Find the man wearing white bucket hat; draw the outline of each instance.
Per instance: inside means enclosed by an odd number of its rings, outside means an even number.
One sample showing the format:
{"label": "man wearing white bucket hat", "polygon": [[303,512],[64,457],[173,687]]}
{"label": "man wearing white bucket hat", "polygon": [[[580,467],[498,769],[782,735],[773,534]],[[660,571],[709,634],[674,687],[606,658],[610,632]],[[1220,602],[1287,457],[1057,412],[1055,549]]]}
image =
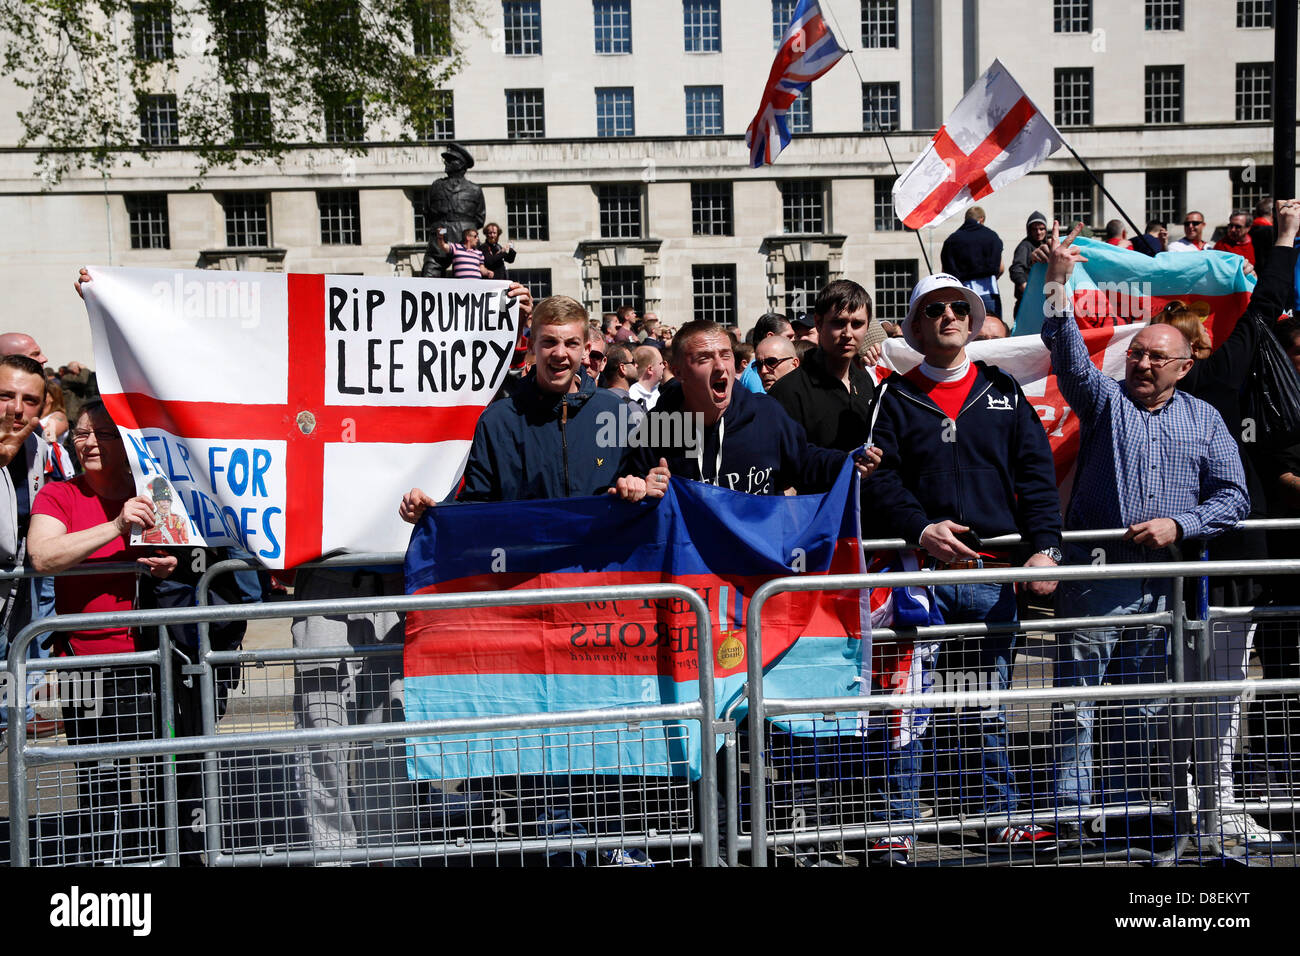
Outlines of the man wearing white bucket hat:
{"label": "man wearing white bucket hat", "polygon": [[[1044,428],[1016,381],[1000,369],[967,359],[966,346],[977,337],[986,317],[982,300],[952,275],[940,273],[923,278],[913,291],[902,330],[905,341],[925,359],[907,375],[892,374],[887,381],[872,441],[883,450],[877,473],[864,484],[864,512],[878,521],[872,532],[918,541],[940,569],[1054,565],[1060,562],[1061,523],[1053,460]],[[978,722],[979,758],[981,781],[960,789],[965,811],[995,815],[1016,813],[1020,800],[1008,757],[1005,713],[999,706],[963,715],[962,724]],[[936,586],[936,601],[946,623],[1008,623],[1018,621],[1016,593],[1012,583]],[[948,642],[941,650],[939,667],[979,675],[981,687],[1000,691],[1008,686],[1015,649],[1013,635],[990,635]],[[1055,835],[1041,826],[992,825],[991,842],[1011,846],[1049,846]],[[1012,550],[984,547],[980,539],[1018,533],[1025,544]],[[1035,582],[1027,588],[1040,597],[1051,593],[1056,582]],[[897,860],[899,846],[880,847]]]}

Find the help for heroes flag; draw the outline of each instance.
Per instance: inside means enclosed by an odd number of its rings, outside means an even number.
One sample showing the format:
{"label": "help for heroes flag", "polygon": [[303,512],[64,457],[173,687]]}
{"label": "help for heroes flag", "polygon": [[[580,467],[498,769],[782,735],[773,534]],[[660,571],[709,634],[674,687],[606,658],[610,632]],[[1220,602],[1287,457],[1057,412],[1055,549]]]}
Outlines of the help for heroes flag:
{"label": "help for heroes flag", "polygon": [[[628,504],[611,496],[442,506],[428,510],[412,534],[406,562],[407,592],[420,594],[673,582],[693,588],[709,606],[718,715],[734,701],[745,679],[748,650],[745,629],[750,597],[768,579],[795,574],[857,573],[861,567],[853,466],[847,462],[835,487],[824,496],[752,496],[692,481],[674,480],[660,503]],[[408,720],[556,712],[698,699],[698,628],[695,614],[682,601],[609,601],[596,596],[590,603],[410,612],[406,620],[404,706]],[[651,776],[698,775],[702,753],[697,724],[643,724],[639,731],[586,728],[470,735],[465,739],[413,739],[409,758],[412,777],[447,779],[527,773],[626,773]],[[855,693],[869,626],[859,591],[785,593],[764,604],[762,650],[776,697]]]}
{"label": "help for heroes flag", "polygon": [[1030,100],[1002,64],[996,59],[963,97],[926,149],[897,180],[892,191],[897,216],[908,228],[917,229],[943,222],[986,196],[1029,172],[1064,144],[1058,131]]}
{"label": "help for heroes flag", "polygon": [[440,499],[458,482],[478,416],[504,379],[518,333],[517,306],[504,294],[508,283],[293,274],[94,268],[84,291],[92,332],[98,380],[105,405],[121,432],[139,488],[162,477],[174,488],[173,510],[188,514],[188,543],[197,546],[241,546],[271,568],[290,568],[332,551],[403,551],[410,531],[396,514],[402,493],[417,485]]}

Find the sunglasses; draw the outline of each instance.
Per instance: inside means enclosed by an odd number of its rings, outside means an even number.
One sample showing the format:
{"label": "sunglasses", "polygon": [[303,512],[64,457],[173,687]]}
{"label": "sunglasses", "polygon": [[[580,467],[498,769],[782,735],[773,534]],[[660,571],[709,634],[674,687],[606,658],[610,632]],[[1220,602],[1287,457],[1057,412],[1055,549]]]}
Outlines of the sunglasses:
{"label": "sunglasses", "polygon": [[1187,220],[1182,224],[1185,226],[1202,226],[1205,224],[1204,220],[1197,221],[1191,220]]}
{"label": "sunglasses", "polygon": [[1173,361],[1187,360],[1191,356],[1169,356],[1161,352],[1155,352],[1141,348],[1129,348],[1125,353],[1128,359],[1139,364],[1145,356],[1153,367],[1162,367]]}
{"label": "sunglasses", "polygon": [[758,365],[769,371],[773,371],[786,361],[790,361],[792,357],[787,356],[779,358],[774,357],[758,360]]}
{"label": "sunglasses", "polygon": [[604,353],[593,349],[589,354],[592,361],[597,362],[603,362],[606,357]]}
{"label": "sunglasses", "polygon": [[924,306],[923,313],[927,318],[936,319],[944,315],[946,309],[950,308],[955,316],[960,317],[970,316],[971,310],[970,304],[964,300],[959,300],[950,302],[930,302]]}

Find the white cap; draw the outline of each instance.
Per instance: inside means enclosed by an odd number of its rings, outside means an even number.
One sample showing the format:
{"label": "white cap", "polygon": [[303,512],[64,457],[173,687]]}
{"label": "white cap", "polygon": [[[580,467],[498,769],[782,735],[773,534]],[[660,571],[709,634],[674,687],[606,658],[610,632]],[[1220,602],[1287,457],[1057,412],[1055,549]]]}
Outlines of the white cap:
{"label": "white cap", "polygon": [[965,286],[955,277],[945,272],[924,277],[914,288],[910,298],[907,314],[902,327],[903,336],[907,344],[916,351],[921,351],[920,344],[916,339],[912,324],[922,298],[934,290],[951,288],[960,292],[971,308],[970,330],[967,343],[973,341],[981,329],[986,317],[985,305],[977,293]]}

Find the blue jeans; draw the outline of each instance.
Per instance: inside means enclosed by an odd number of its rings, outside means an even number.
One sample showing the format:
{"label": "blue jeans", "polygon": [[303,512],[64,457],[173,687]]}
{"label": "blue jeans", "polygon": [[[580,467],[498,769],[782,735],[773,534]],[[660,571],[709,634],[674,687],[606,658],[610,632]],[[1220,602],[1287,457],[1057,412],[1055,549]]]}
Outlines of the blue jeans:
{"label": "blue jeans", "polygon": [[[1166,676],[1166,636],[1163,629],[1142,626],[1133,628],[1105,627],[1069,633],[1055,670],[1055,687],[1098,686],[1108,679],[1110,683],[1155,683]],[[1167,700],[1141,700],[1122,704],[1123,723],[1111,733],[1103,774],[1105,790],[1124,800],[1132,778],[1150,792],[1151,765],[1159,764],[1157,788],[1168,785],[1166,731]],[[1095,801],[1093,774],[1096,703],[1082,700],[1073,706],[1063,705],[1056,709],[1057,797],[1061,806],[1087,807]],[[1166,611],[1170,582],[1166,580],[1138,579],[1063,582],[1058,593],[1057,614],[1061,617],[1151,613]]]}
{"label": "blue jeans", "polygon": [[[963,787],[962,802],[971,804],[973,812],[996,813],[1016,812],[1019,800],[1007,747],[1008,734],[1004,708],[1000,706],[965,710],[960,717],[963,726],[978,722],[980,741],[980,784],[978,793],[971,794]],[[1015,634],[964,638],[943,645],[938,663],[940,673],[977,672],[980,686],[990,691],[1004,690],[1009,686],[1011,667],[1014,656]],[[936,585],[935,590],[938,607],[946,623],[1013,623],[1019,620],[1014,584]]]}
{"label": "blue jeans", "polygon": [[884,775],[868,773],[868,786],[876,804],[871,813],[873,820],[880,822],[916,820],[920,818],[919,793],[923,739],[910,741],[907,745],[897,748],[891,747],[887,732],[873,731],[865,742],[869,768],[874,761],[883,759],[885,771]]}

